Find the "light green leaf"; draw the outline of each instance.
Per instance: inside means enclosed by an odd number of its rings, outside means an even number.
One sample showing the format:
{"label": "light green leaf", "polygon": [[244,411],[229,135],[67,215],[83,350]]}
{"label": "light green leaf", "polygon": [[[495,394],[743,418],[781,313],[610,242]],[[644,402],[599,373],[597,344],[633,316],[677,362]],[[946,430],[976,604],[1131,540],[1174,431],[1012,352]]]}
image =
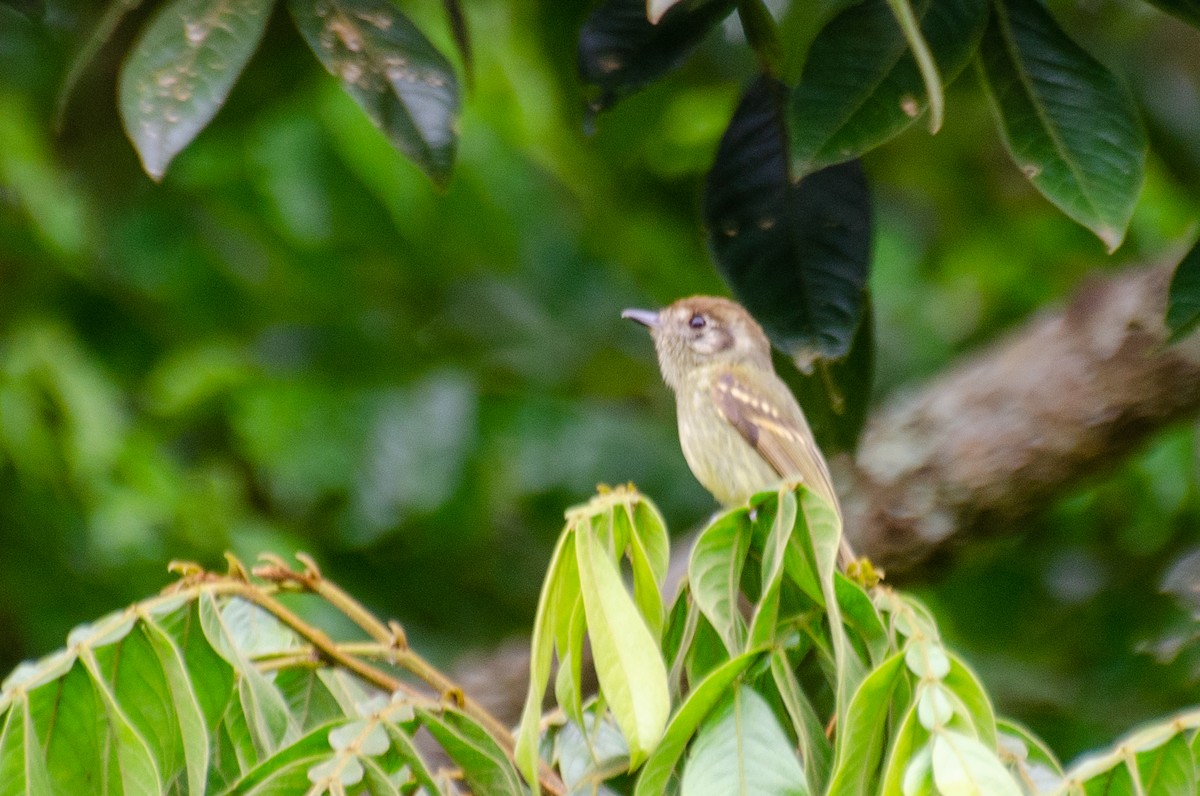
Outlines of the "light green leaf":
{"label": "light green leaf", "polygon": [[645,763],[637,781],[634,796],[657,796],[666,792],[667,784],[679,760],[697,728],[718,701],[727,694],[731,685],[761,653],[755,651],[745,653],[728,661],[711,672],[691,691],[669,723],[658,746]]}
{"label": "light green leaf", "polygon": [[891,700],[893,692],[905,672],[903,653],[896,653],[885,661],[863,680],[854,694],[840,724],[836,741],[836,756],[827,796],[866,796],[871,793],[870,786],[881,750],[886,717],[893,707]]}
{"label": "light green leaf", "polygon": [[930,759],[931,749],[928,744],[930,736],[919,720],[916,705],[910,705],[894,734],[880,786],[880,796],[911,796],[925,787],[932,788],[931,763]]}
{"label": "light green leaf", "polygon": [[[211,594],[205,593],[199,597],[199,614],[201,627],[210,646],[238,671],[237,690],[246,725],[260,756],[268,756],[299,736],[299,729],[296,725],[283,696],[248,659],[246,650],[240,644],[254,646],[259,644],[264,637],[254,629],[262,629],[262,625],[251,622],[250,617],[258,615],[247,609],[248,603],[235,599],[221,606]],[[234,624],[227,623],[227,617],[234,619]]]}
{"label": "light green leaf", "polygon": [[372,122],[384,132],[392,143],[440,186],[449,180],[457,146],[458,84],[451,65],[411,21],[387,0],[289,0],[288,6],[295,23],[316,57],[365,111]]}
{"label": "light green leaf", "polygon": [[[542,702],[551,672],[556,632],[565,637],[569,633],[571,605],[564,605],[564,590],[568,581],[579,582],[575,551],[577,533],[570,525],[561,535],[552,556],[539,598],[532,632],[530,684],[516,736],[515,758],[527,780],[536,783],[539,756],[539,730]],[[559,626],[565,626],[567,630],[561,631]]]}
{"label": "light green leaf", "polygon": [[278,748],[273,754],[265,756],[247,769],[244,775],[229,784],[226,793],[241,796],[282,796],[306,792],[311,784],[310,775],[314,768],[335,759],[335,752],[329,745],[328,736],[331,729],[339,725],[339,721],[326,725],[321,725]]}
{"label": "light green leaf", "polygon": [[956,656],[951,654],[949,671],[942,681],[943,685],[958,698],[967,711],[980,740],[986,746],[994,748],[997,744],[997,733],[995,713],[989,697],[975,674],[966,663]]}
{"label": "light green leaf", "polygon": [[809,793],[804,772],[787,737],[767,702],[749,686],[740,686],[705,722],[693,744],[683,771],[681,796],[805,796]]}
{"label": "light green leaf", "polygon": [[109,733],[109,742],[115,747],[119,781],[123,792],[127,796],[160,796],[163,791],[163,778],[145,738],[137,731],[100,670],[92,650],[84,648],[80,650],[79,659],[89,674],[94,688],[103,705]]}
{"label": "light green leaf", "polygon": [[1134,101],[1125,85],[1073,41],[1060,28],[1039,0],[996,0],[977,62],[1002,136],[1016,164],[1042,194],[1074,220],[1092,230],[1111,252],[1121,244],[1143,181],[1147,141]]}
{"label": "light green leaf", "polygon": [[0,729],[0,796],[50,796],[54,794],[42,745],[39,741],[29,710],[29,700],[22,694],[15,697],[9,706]]}
{"label": "light green leaf", "polygon": [[176,728],[182,742],[186,765],[188,792],[198,794],[206,792],[209,757],[209,730],[181,650],[174,640],[157,622],[143,622],[141,626],[157,656],[168,686],[177,722]]}
{"label": "light green leaf", "polygon": [[942,796],[1022,796],[1021,790],[1000,761],[996,753],[983,745],[977,740],[954,730],[945,729],[935,734],[933,740],[932,762],[934,782]]}
{"label": "light green leaf", "polygon": [[745,646],[745,623],[738,609],[741,578],[751,539],[748,514],[744,508],[719,515],[701,534],[693,547],[689,561],[688,577],[694,600],[702,612],[721,636],[730,655],[737,655]]}
{"label": "light green leaf", "polygon": [[261,40],[274,0],[170,0],[155,13],[122,66],[119,87],[121,118],[149,176],[161,179],[172,159],[189,144],[217,113]]}
{"label": "light green leaf", "polygon": [[662,596],[662,587],[665,580],[669,563],[669,541],[664,522],[656,509],[638,495],[634,504],[627,503],[613,508],[629,526],[629,549],[634,581],[634,598],[655,638],[661,638],[665,612]]}
{"label": "light green leaf", "polygon": [[629,744],[631,769],[636,768],[661,737],[670,709],[666,670],[656,642],[623,584],[615,563],[605,552],[593,533],[583,530],[576,538],[576,554],[585,612],[600,688]]}

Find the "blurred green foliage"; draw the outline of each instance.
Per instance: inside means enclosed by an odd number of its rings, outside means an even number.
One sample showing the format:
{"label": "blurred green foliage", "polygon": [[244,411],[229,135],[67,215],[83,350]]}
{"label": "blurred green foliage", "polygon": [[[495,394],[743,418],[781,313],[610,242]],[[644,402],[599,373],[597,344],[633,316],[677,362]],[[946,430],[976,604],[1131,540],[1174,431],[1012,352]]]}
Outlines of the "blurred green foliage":
{"label": "blurred green foliage", "polygon": [[[98,10],[84,0],[61,0],[35,22],[0,3],[0,558],[0,670],[60,645],[68,627],[158,589],[167,559],[307,550],[378,612],[401,618],[418,644],[446,653],[526,629],[562,511],[602,483],[633,481],[659,504],[673,529],[696,525],[715,508],[687,471],[675,438],[673,409],[643,335],[618,321],[621,308],[723,289],[709,261],[699,220],[700,184],[752,64],[722,29],[681,72],[621,102],[584,135],[584,94],[574,74],[576,36],[586,5],[536,0],[473,0],[465,5],[477,63],[464,102],[458,166],[443,194],[398,153],[319,67],[279,12],[228,103],[157,186],[144,175],[117,119],[116,68],[150,9],[133,12],[79,82],[59,133],[52,129],[57,87]],[[1126,243],[1115,255],[1047,203],[1007,160],[969,71],[948,91],[945,127],[935,138],[917,126],[866,158],[877,214],[874,273],[879,397],[935,374],[953,359],[1065,295],[1091,271],[1179,256],[1190,241],[1200,199],[1200,33],[1146,6],[1053,3],[1062,24],[1131,85],[1144,110],[1153,145],[1148,176]],[[978,544],[915,575],[953,645],[978,667],[1004,712],[1027,721],[1066,758],[1182,701],[1197,677],[1195,656],[1162,663],[1139,649],[1175,632],[1189,617],[1156,591],[1171,562],[1200,543],[1195,432],[1175,428],[1133,461],[1047,509],[1019,538]],[[438,2],[403,2],[444,52],[452,52]]]}

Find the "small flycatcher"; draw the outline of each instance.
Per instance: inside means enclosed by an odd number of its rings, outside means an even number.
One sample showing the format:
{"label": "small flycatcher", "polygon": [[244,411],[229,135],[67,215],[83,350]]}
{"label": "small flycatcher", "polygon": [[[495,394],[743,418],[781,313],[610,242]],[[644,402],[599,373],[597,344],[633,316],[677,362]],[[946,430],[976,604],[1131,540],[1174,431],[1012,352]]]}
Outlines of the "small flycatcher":
{"label": "small flycatcher", "polygon": [[774,371],[768,339],[760,326],[741,305],[719,297],[695,296],[676,301],[658,312],[636,309],[625,310],[621,316],[647,326],[653,339],[664,380],[676,395],[679,436],[684,456],[698,481],[724,506],[738,505],[757,492],[773,488],[786,479],[800,480],[841,512],[827,466],[796,398]]}

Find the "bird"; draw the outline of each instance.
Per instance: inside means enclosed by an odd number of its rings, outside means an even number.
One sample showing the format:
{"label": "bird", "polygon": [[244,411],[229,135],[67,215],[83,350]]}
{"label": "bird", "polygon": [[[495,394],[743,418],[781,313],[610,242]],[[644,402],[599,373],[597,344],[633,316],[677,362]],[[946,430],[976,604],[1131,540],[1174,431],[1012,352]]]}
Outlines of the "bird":
{"label": "bird", "polygon": [[[621,316],[647,327],[652,337],[663,379],[675,395],[680,445],[692,473],[724,508],[744,503],[755,493],[775,488],[785,481],[799,481],[831,505],[841,521],[841,512],[829,469],[797,400],[773,368],[770,343],[760,324],[742,306],[728,299],[712,296],[692,296],[678,300],[660,310],[625,309]],[[853,554],[843,540],[843,567],[853,559]]]}

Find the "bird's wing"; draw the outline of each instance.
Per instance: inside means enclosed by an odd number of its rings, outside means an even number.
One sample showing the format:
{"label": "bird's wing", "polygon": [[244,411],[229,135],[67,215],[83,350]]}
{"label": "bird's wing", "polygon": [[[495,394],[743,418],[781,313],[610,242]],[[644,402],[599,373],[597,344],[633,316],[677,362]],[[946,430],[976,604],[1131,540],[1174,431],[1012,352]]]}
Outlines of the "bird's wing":
{"label": "bird's wing", "polygon": [[781,477],[800,479],[840,511],[827,465],[795,400],[781,383],[780,389],[786,392],[773,402],[758,397],[738,375],[726,371],[713,381],[711,390],[714,402],[719,412]]}

